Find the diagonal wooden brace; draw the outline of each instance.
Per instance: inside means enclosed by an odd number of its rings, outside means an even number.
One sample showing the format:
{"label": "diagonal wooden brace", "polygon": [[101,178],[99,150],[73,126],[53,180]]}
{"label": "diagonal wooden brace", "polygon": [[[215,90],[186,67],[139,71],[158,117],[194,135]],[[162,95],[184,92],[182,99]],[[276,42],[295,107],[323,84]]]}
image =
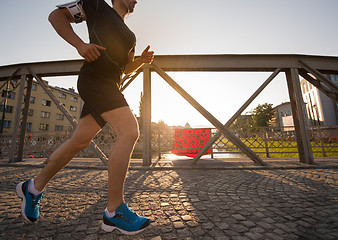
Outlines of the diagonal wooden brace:
{"label": "diagonal wooden brace", "polygon": [[186,100],[199,112],[211,123],[223,133],[223,135],[227,137],[229,141],[230,141],[244,153],[253,161],[258,164],[264,166],[267,164],[259,157],[249,148],[238,138],[219,121],[211,114],[204,108],[193,98],[180,86],[167,74],[153,62],[151,65],[162,78],[173,88]]}
{"label": "diagonal wooden brace", "polygon": [[[273,72],[270,76],[255,92],[242,106],[228,121],[224,126],[224,127],[228,128],[240,115],[252,102],[265,88],[265,87],[269,85],[272,80],[280,73],[281,69],[280,67]],[[194,158],[192,164],[193,165],[197,162],[206,151],[219,139],[222,133],[223,132],[217,131],[215,135],[209,141]]]}
{"label": "diagonal wooden brace", "polygon": [[320,72],[318,70],[311,67],[301,60],[297,61],[301,64],[306,71],[316,77],[316,79],[306,74],[301,70],[299,71],[304,78],[314,85],[320,90],[324,92],[327,96],[337,103],[338,103],[338,87],[333,83],[325,76]]}
{"label": "diagonal wooden brace", "polygon": [[[135,79],[142,71],[142,69],[137,70],[132,76],[129,75],[124,77],[121,81],[122,82],[120,86],[120,91],[123,92]],[[125,83],[124,83],[127,79],[129,81]]]}

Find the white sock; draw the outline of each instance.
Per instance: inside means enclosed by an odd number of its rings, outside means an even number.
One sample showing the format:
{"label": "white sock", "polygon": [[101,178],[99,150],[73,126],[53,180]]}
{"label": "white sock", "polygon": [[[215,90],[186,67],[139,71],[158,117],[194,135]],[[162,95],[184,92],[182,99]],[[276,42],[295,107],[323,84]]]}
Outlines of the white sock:
{"label": "white sock", "polygon": [[109,218],[116,216],[115,215],[115,211],[111,212],[110,213],[106,207],[105,212],[106,216]]}
{"label": "white sock", "polygon": [[36,196],[40,194],[41,194],[41,192],[35,189],[34,183],[34,179],[32,179],[29,183],[28,187],[28,191],[34,195]]}

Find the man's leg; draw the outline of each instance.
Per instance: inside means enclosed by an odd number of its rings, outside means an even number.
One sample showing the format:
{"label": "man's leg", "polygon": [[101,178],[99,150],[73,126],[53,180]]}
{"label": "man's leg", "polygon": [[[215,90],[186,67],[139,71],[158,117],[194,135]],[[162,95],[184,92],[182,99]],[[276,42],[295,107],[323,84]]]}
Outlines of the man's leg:
{"label": "man's leg", "polygon": [[70,139],[66,141],[52,153],[47,164],[34,180],[29,180],[18,184],[16,189],[17,193],[22,200],[21,207],[21,211],[23,216],[26,220],[31,222],[36,221],[39,216],[39,201],[43,196],[42,192],[47,184],[63,167],[67,165],[72,158],[81,150],[88,146],[92,138],[100,131],[101,128],[90,114],[85,117],[80,119],[79,123],[72,135]]}
{"label": "man's leg", "polygon": [[54,151],[50,156],[47,164],[42,170],[35,178],[34,181],[36,190],[42,191],[50,180],[64,167],[65,167],[76,154],[87,147],[95,136],[101,129],[101,128],[90,114],[82,118],[81,117],[77,126],[72,134],[71,138],[67,140]]}
{"label": "man's leg", "polygon": [[108,122],[113,129],[117,137],[112,148],[109,156],[108,169],[108,196],[107,211],[105,211],[103,221],[102,227],[104,230],[109,232],[117,229],[121,232],[129,235],[136,234],[142,231],[150,224],[150,220],[144,217],[139,216],[129,209],[127,205],[124,202],[124,187],[125,179],[131,156],[134,146],[139,136],[138,124],[136,119],[129,107],[122,107],[102,114],[101,116]]}
{"label": "man's leg", "polygon": [[120,204],[124,202],[124,195],[123,191],[125,179],[131,155],[136,141],[137,141],[139,134],[138,124],[136,119],[129,107],[122,107],[102,114],[103,119],[108,122],[113,129],[117,137],[114,143],[109,156],[108,169],[108,203],[107,207],[110,212],[114,211]]}

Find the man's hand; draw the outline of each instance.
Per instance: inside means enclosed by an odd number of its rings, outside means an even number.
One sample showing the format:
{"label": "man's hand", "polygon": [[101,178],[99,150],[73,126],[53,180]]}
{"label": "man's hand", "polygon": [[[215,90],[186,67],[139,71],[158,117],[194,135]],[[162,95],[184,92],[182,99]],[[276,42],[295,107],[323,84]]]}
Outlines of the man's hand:
{"label": "man's hand", "polygon": [[149,44],[144,51],[142,53],[140,57],[142,62],[143,63],[148,64],[152,63],[152,62],[154,58],[154,53],[153,51],[149,51],[150,47]]}
{"label": "man's hand", "polygon": [[149,44],[144,51],[142,53],[140,57],[138,57],[135,61],[134,56],[134,52],[131,52],[129,53],[128,62],[125,68],[124,73],[127,75],[132,73],[132,72],[136,71],[145,64],[151,64],[154,58],[154,53],[153,51],[149,51],[150,47]]}
{"label": "man's hand", "polygon": [[99,50],[105,50],[107,49],[103,47],[95,44],[90,44],[84,43],[80,45],[77,48],[78,53],[88,62],[91,62],[97,60],[99,57],[101,55]]}

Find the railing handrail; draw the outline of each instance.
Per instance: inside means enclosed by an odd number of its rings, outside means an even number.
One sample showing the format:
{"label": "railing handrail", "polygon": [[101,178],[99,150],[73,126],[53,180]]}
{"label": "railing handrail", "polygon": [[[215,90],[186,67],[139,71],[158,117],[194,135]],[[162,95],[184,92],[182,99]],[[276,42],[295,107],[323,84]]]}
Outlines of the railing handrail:
{"label": "railing handrail", "polygon": [[[338,57],[332,56],[305,55],[297,54],[229,54],[197,55],[156,55],[155,58],[157,65],[166,71],[252,71],[272,71],[279,67],[284,68],[301,68],[303,67],[298,61],[304,61],[323,73],[334,74],[338,74]],[[54,61],[34,62],[14,64],[0,66],[0,81],[3,81],[12,76],[12,74],[20,67],[20,71],[16,73],[13,77],[19,77],[23,74],[30,74],[28,68],[32,69],[36,74],[43,77],[48,76],[59,76],[76,75],[78,74],[83,63],[82,59],[76,60],[66,60]]]}

